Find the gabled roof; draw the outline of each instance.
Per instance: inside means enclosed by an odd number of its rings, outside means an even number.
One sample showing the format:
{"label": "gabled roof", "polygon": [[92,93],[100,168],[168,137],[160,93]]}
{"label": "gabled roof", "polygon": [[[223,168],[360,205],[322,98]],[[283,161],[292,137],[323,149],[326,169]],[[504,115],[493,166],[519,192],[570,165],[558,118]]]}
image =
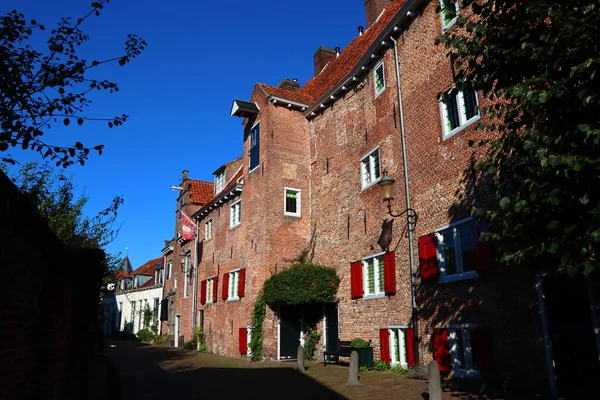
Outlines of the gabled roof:
{"label": "gabled roof", "polygon": [[140,267],[131,273],[132,276],[139,275],[150,275],[154,276],[156,269],[163,267],[164,261],[163,257],[158,257],[149,261],[148,261]]}
{"label": "gabled roof", "polygon": [[304,84],[299,90],[295,92],[262,84],[258,85],[270,96],[275,96],[311,105],[318,100],[337,84],[341,84],[343,79],[353,70],[366,53],[375,43],[379,36],[388,25],[394,18],[398,12],[409,0],[395,0],[382,14],[375,23],[366,30],[362,35],[355,38],[340,54],[337,58],[328,63],[321,73]]}
{"label": "gabled roof", "polygon": [[225,188],[217,194],[199,210],[194,214],[193,214],[192,218],[195,218],[199,216],[202,216],[207,213],[213,208],[219,207],[219,204],[224,203],[227,196],[235,195],[241,191],[243,187],[243,167],[240,167],[234,175],[229,181]]}
{"label": "gabled roof", "polygon": [[213,196],[214,192],[214,183],[205,181],[189,179],[190,195],[191,202],[194,203],[204,205],[210,201]]}

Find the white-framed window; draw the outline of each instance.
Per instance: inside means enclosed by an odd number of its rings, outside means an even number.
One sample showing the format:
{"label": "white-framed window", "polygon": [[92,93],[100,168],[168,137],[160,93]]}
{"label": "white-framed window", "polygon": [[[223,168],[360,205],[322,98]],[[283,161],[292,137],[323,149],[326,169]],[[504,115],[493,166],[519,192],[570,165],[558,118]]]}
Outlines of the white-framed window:
{"label": "white-framed window", "polygon": [[213,303],[215,286],[215,279],[214,277],[212,278],[208,278],[206,281],[206,303]]}
{"label": "white-framed window", "polygon": [[242,207],[241,200],[238,200],[230,206],[230,227],[234,227],[239,225],[241,222],[241,217]]}
{"label": "white-framed window", "polygon": [[260,123],[256,122],[251,129],[249,137],[250,141],[249,148],[249,171],[251,172],[259,166],[260,162]]}
{"label": "white-framed window", "polygon": [[475,377],[480,375],[480,366],[477,361],[480,359],[479,350],[476,345],[475,332],[478,327],[478,324],[452,324],[448,326],[449,354],[454,377]]}
{"label": "white-framed window", "polygon": [[155,282],[156,284],[160,284],[163,282],[164,270],[163,268],[159,268],[161,269],[157,269],[155,275]]}
{"label": "white-framed window", "polygon": [[384,91],[386,87],[384,69],[384,64],[383,59],[375,66],[373,71],[374,81],[375,96],[376,98]]}
{"label": "white-framed window", "polygon": [[455,0],[440,0],[441,8],[441,12],[440,10],[442,21],[442,26],[443,30],[447,30],[454,25],[458,17],[460,10],[459,1]]}
{"label": "white-framed window", "polygon": [[379,181],[381,177],[380,156],[380,150],[378,146],[377,148],[372,151],[361,159],[361,166],[362,188],[365,189],[369,187]]}
{"label": "white-framed window", "polygon": [[363,290],[365,299],[384,297],[385,294],[384,289],[384,253],[380,253],[369,257],[363,258],[362,262],[363,264]]}
{"label": "white-framed window", "polygon": [[215,194],[217,194],[221,192],[225,187],[226,182],[225,177],[225,169],[223,169],[223,170],[215,175]]}
{"label": "white-framed window", "polygon": [[472,218],[468,218],[435,230],[437,242],[437,250],[440,272],[440,282],[446,282],[479,277],[475,268],[475,261],[474,252],[477,239]]}
{"label": "white-framed window", "polygon": [[171,279],[172,277],[172,260],[169,260],[167,264],[167,274],[166,272],[167,279]]}
{"label": "white-framed window", "polygon": [[205,222],[205,240],[208,241],[212,239],[212,219],[210,219]]}
{"label": "white-framed window", "polygon": [[158,322],[159,310],[159,306],[160,302],[159,298],[154,298],[153,311],[153,324],[155,324]]}
{"label": "white-framed window", "polygon": [[228,287],[228,301],[232,301],[239,300],[239,295],[238,291],[239,285],[239,270],[237,270],[229,272]]}
{"label": "white-framed window", "polygon": [[284,215],[289,216],[301,217],[301,192],[299,189],[289,188],[284,188]]}
{"label": "white-framed window", "polygon": [[189,289],[191,277],[191,261],[189,253],[186,257],[185,261],[184,280],[184,291],[183,295],[186,299],[189,295]]}
{"label": "white-framed window", "polygon": [[390,357],[391,365],[395,366],[399,365],[405,368],[409,367],[408,366],[408,360],[407,355],[408,347],[406,344],[406,326],[391,326],[388,328],[389,334],[389,339]]}
{"label": "white-framed window", "polygon": [[466,127],[480,119],[479,105],[477,93],[473,91],[467,91],[466,89],[460,90],[452,89],[448,94],[448,98],[444,100],[442,97],[439,101],[443,127],[443,138],[447,139]]}

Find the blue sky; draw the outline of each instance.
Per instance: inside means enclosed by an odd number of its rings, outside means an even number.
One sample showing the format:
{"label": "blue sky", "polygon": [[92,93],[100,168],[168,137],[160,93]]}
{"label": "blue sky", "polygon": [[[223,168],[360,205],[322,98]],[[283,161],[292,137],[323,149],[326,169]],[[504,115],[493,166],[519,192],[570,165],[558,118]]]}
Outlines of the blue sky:
{"label": "blue sky", "polygon": [[[80,189],[90,197],[87,212],[93,214],[106,207],[114,196],[123,195],[125,199],[118,220],[123,224],[119,236],[107,249],[112,252],[128,252],[134,268],[159,255],[165,239],[173,238],[177,194],[168,187],[179,184],[182,170],[189,169],[191,178],[213,181],[212,172],[225,162],[242,154],[242,135],[241,119],[228,116],[233,98],[248,99],[256,81],[276,86],[283,78],[299,78],[301,85],[313,75],[313,52],[320,46],[344,48],[357,34],[357,26],[365,25],[364,0],[307,0],[300,2],[265,0],[246,1],[174,0],[112,0],[98,17],[91,18],[82,26],[92,39],[82,47],[81,54],[89,60],[119,56],[128,32],[139,34],[148,42],[148,47],[139,57],[125,67],[109,66],[98,68],[94,77],[116,81],[120,87],[119,93],[96,96],[88,115],[100,117],[128,114],[130,118],[122,127],[110,129],[103,123],[72,124],[68,127],[55,126],[43,137],[47,142],[68,145],[80,140],[87,146],[105,144],[103,156],[92,155],[84,167],[76,166],[68,169]],[[49,31],[62,16],[76,18],[86,14],[92,0],[1,0],[0,15],[17,8],[28,19],[35,19]],[[40,160],[36,156],[11,149],[9,153],[21,161]],[[34,38],[44,41],[46,32],[35,32]]]}

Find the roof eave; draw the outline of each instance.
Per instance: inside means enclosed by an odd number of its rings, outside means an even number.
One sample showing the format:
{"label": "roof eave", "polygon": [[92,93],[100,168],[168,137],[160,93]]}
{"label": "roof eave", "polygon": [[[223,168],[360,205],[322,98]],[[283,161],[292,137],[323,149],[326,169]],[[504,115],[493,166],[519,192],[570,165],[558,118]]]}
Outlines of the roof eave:
{"label": "roof eave", "polygon": [[273,104],[277,104],[279,102],[284,104],[285,106],[286,104],[288,108],[298,108],[302,111],[304,111],[310,106],[307,104],[288,99],[278,96],[270,95],[267,100]]}
{"label": "roof eave", "polygon": [[243,190],[243,184],[237,183],[227,190],[224,190],[216,197],[214,199],[192,215],[192,218],[197,219],[201,219],[204,215],[209,213],[213,209],[215,209],[225,202],[227,196],[237,197]]}

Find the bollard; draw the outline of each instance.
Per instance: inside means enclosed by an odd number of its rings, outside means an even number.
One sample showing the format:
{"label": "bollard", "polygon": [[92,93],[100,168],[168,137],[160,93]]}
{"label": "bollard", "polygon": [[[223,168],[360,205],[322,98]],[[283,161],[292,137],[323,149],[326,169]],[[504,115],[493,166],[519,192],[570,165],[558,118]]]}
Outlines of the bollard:
{"label": "bollard", "polygon": [[297,351],[297,370],[303,373],[305,372],[304,363],[304,349],[302,345],[299,345]]}
{"label": "bollard", "polygon": [[349,379],[347,385],[350,386],[356,386],[360,385],[359,380],[359,359],[358,354],[356,351],[352,351],[351,355],[350,356]]}
{"label": "bollard", "polygon": [[429,391],[429,400],[442,400],[442,393],[440,375],[439,366],[436,361],[431,361],[428,367]]}

